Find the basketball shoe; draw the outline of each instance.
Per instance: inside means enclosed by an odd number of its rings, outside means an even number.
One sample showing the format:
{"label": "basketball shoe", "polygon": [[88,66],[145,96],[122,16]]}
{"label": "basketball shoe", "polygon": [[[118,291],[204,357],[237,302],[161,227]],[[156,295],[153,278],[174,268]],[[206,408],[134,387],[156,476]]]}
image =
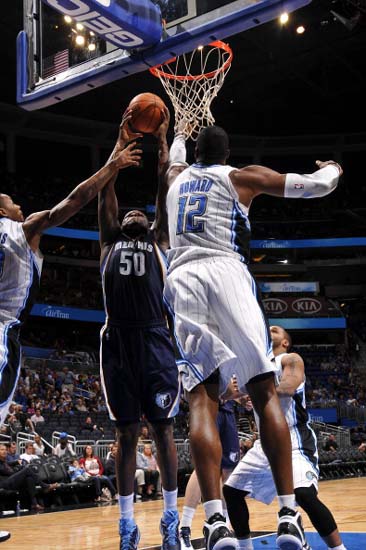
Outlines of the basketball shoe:
{"label": "basketball shoe", "polygon": [[307,550],[307,543],[306,541],[300,513],[287,507],[283,507],[278,514],[278,526],[276,544],[282,550]]}
{"label": "basketball shoe", "polygon": [[138,545],[140,538],[140,533],[139,529],[134,520],[128,519],[120,519],[120,550],[137,550]]}
{"label": "basketball shoe", "polygon": [[239,548],[238,542],[234,535],[228,528],[225,519],[225,517],[218,513],[216,513],[207,520],[204,524],[203,533],[205,538],[206,550],[238,550]]}
{"label": "basketball shoe", "polygon": [[193,550],[193,547],[191,543],[191,531],[190,527],[186,526],[185,527],[181,527],[179,532],[180,544],[180,550]]}
{"label": "basketball shoe", "polygon": [[0,531],[0,542],[4,542],[9,539],[11,535],[10,534],[9,532],[5,531]]}
{"label": "basketball shoe", "polygon": [[162,541],[161,550],[180,550],[179,527],[179,516],[177,510],[166,510],[163,514],[160,524],[160,532],[162,536]]}

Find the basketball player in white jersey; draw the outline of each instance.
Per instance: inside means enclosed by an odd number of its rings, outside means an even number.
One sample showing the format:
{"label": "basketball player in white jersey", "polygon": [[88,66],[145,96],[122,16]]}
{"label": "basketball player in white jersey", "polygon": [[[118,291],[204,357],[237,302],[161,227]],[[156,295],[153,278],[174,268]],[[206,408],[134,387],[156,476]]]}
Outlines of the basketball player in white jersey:
{"label": "basketball player in white jersey", "polygon": [[[296,353],[289,353],[291,346],[291,336],[281,327],[272,325],[271,330],[274,356],[279,373],[278,379],[279,384],[276,388],[285,417],[290,430],[292,449],[292,460],[296,501],[307,513],[313,525],[325,542],[329,550],[346,550],[343,544],[331,511],[318,499],[318,454],[316,437],[310,426],[310,421],[305,402],[305,376],[303,359]],[[249,513],[245,499],[247,495],[266,504],[270,504],[276,496],[276,490],[268,460],[258,440],[243,458],[224,485],[224,493],[228,509],[230,521],[239,540],[240,549],[252,550],[253,546],[250,538]],[[310,550],[309,546],[306,542],[302,548]]]}
{"label": "basketball player in white jersey", "polygon": [[[219,397],[225,390],[233,373],[236,374],[240,391],[249,393],[260,420],[262,445],[270,463],[276,485],[280,508],[277,544],[287,550],[302,549],[304,538],[297,512],[293,488],[290,435],[275,388],[272,348],[268,327],[257,297],[256,285],[248,270],[250,233],[249,210],[252,200],[261,193],[295,199],[325,196],[335,189],[342,171],[337,162],[317,162],[319,170],[310,175],[281,174],[263,166],[249,166],[239,170],[226,164],[229,154],[229,141],[226,132],[217,126],[202,129],[198,137],[195,154],[197,162],[176,176],[168,173],[169,190],[167,200],[171,251],[167,252],[170,264],[165,290],[165,298],[175,318],[175,330],[181,353],[185,360],[180,366],[183,384],[187,392],[190,409],[190,437],[192,454],[201,490],[207,520],[204,529],[208,550],[236,548],[236,542],[225,524],[220,497],[220,472],[221,450],[216,424]],[[171,150],[171,159],[185,162],[185,138],[177,135]],[[293,517],[299,525],[295,535],[284,531]]]}
{"label": "basketball player in white jersey", "polygon": [[93,199],[104,186],[120,169],[139,164],[141,151],[134,148],[133,143],[90,178],[80,184],[62,201],[51,209],[31,214],[25,220],[20,206],[14,203],[10,196],[0,193],[0,293],[1,297],[0,308],[0,426],[4,422],[15,391],[20,369],[20,354],[19,329],[31,309],[39,283],[42,265],[42,257],[39,250],[40,238],[46,229],[62,224]]}

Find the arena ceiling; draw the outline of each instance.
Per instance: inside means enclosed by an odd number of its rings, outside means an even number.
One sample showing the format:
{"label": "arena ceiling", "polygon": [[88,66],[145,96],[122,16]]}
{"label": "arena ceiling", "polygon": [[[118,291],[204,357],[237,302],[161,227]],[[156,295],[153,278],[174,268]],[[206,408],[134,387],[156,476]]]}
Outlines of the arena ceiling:
{"label": "arena ceiling", "polygon": [[[366,63],[366,0],[313,0],[312,4],[292,15],[287,25],[281,27],[276,21],[238,35],[228,40],[234,51],[235,58],[226,82],[213,108],[218,124],[222,124],[231,134],[272,135],[357,132],[365,131]],[[144,73],[130,77],[49,108],[51,112],[112,122],[119,119],[121,111],[134,95],[143,91],[153,91],[164,96],[159,83],[149,74]],[[0,35],[3,66],[1,84],[0,101],[15,104],[15,36],[22,27],[22,1],[18,0],[10,4],[0,21]],[[301,25],[305,26],[305,32],[300,35],[296,33],[296,28]]]}

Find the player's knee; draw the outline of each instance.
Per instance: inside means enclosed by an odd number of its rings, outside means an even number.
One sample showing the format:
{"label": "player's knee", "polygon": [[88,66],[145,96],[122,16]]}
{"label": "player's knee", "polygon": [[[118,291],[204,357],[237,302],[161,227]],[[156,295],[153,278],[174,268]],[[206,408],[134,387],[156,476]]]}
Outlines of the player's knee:
{"label": "player's knee", "polygon": [[317,493],[313,484],[312,486],[308,487],[304,487],[296,488],[294,492],[295,492],[295,496],[297,504],[300,506],[306,511],[312,504],[317,497]]}
{"label": "player's knee", "polygon": [[116,434],[117,440],[119,446],[124,449],[127,447],[131,447],[135,448],[137,443],[138,433],[138,424],[127,424],[123,425],[117,426],[116,430]]}

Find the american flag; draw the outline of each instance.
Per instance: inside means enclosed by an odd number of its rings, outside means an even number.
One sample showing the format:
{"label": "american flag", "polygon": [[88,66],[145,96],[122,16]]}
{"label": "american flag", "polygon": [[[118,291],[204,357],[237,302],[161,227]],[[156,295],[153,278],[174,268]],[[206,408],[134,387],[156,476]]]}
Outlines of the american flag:
{"label": "american flag", "polygon": [[45,79],[60,73],[68,69],[69,67],[69,49],[64,50],[60,51],[55,54],[48,57],[43,60],[43,71],[42,78]]}

